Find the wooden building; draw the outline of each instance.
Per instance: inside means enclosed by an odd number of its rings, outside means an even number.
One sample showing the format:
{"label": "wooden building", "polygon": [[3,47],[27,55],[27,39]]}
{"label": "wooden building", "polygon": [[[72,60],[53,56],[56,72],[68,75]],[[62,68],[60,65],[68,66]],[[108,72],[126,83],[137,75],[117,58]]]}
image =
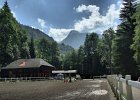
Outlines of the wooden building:
{"label": "wooden building", "polygon": [[42,59],[36,58],[38,59],[20,59],[11,63],[5,67],[4,66],[1,70],[1,77],[5,78],[6,76],[6,78],[13,77],[48,77],[55,68],[55,67],[50,64],[46,62]]}

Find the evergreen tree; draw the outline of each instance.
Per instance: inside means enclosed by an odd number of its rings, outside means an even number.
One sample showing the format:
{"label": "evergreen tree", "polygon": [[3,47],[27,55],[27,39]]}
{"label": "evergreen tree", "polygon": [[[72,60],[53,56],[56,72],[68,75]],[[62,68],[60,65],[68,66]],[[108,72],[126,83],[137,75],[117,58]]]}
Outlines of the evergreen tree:
{"label": "evergreen tree", "polygon": [[29,44],[29,48],[30,46],[29,51],[30,49],[30,54],[31,58],[35,58],[36,57],[35,53],[34,40],[32,36],[31,41]]}
{"label": "evergreen tree", "polygon": [[45,60],[55,66],[56,68],[60,66],[59,55],[59,50],[56,42],[52,41],[47,40],[49,39],[44,38],[43,39],[39,39],[36,44],[37,44],[37,57],[41,58]]}
{"label": "evergreen tree", "polygon": [[80,46],[78,50],[78,53],[77,58],[78,56],[77,62],[78,60],[77,64],[78,64],[76,68],[78,71],[78,73],[83,74],[84,73],[84,69],[82,68],[84,68],[85,54],[84,50],[84,46]]}
{"label": "evergreen tree", "polygon": [[51,46],[50,40],[49,42],[47,39],[43,38],[44,39],[39,39],[37,42],[37,57],[41,58],[49,62],[51,61],[50,52],[49,54]]}
{"label": "evergreen tree", "polygon": [[113,29],[111,28],[107,29],[109,30],[104,31],[104,32],[101,39],[99,40],[97,50],[101,58],[101,61],[99,62],[103,63],[101,64],[106,66],[107,69],[107,67],[110,68],[110,72],[112,75],[112,62],[111,57],[112,59],[112,52],[111,54],[112,50],[112,41],[114,37],[114,33],[115,33]]}
{"label": "evergreen tree", "polygon": [[[75,50],[71,50],[73,51],[69,52],[65,55],[64,64],[64,69],[67,70],[73,69],[76,70],[77,68],[77,62],[78,64],[77,59],[78,61],[77,52]],[[78,72],[79,72],[79,71],[78,70]]]}
{"label": "evergreen tree", "polygon": [[84,74],[88,76],[89,78],[89,76],[92,77],[94,75],[99,75],[101,70],[100,69],[100,64],[99,53],[98,55],[96,48],[97,50],[98,39],[98,35],[96,33],[92,33],[92,34],[86,36],[86,38],[84,46],[85,57],[85,61],[83,62],[85,62],[84,67]]}
{"label": "evergreen tree", "polygon": [[1,47],[0,52],[0,62],[3,68],[3,66],[5,66],[11,62],[19,58],[28,58],[29,56],[28,46],[27,41],[27,36],[24,30],[23,31],[20,25],[13,16],[8,5],[7,0],[4,4],[4,5],[0,10],[0,49]]}
{"label": "evergreen tree", "polygon": [[134,56],[135,60],[139,66],[140,64],[140,3],[138,7],[137,6],[136,14],[135,12],[134,18],[136,18],[136,24],[137,24],[135,28],[135,31],[136,33],[133,39],[134,41],[133,45],[132,43],[132,49],[135,51]]}
{"label": "evergreen tree", "polygon": [[56,42],[52,42],[51,44],[50,53],[49,51],[51,58],[51,59],[50,63],[57,67],[61,66],[60,65],[60,63],[59,58],[60,54],[57,43]]}
{"label": "evergreen tree", "polygon": [[132,16],[133,16],[135,12],[136,6],[132,4],[132,0],[122,0],[124,1],[123,3],[124,7],[121,9],[120,13],[120,17],[122,21],[122,22],[118,27],[118,29],[114,39],[112,47],[113,47],[113,53],[112,51],[113,57],[113,61],[115,69],[116,67],[116,72],[119,73],[124,74],[128,74],[132,75],[136,74],[136,69],[137,71],[135,60],[134,62],[133,55],[134,54],[133,50],[130,49],[130,47],[133,42],[133,37],[135,33],[134,31],[135,25],[135,18],[134,20]]}

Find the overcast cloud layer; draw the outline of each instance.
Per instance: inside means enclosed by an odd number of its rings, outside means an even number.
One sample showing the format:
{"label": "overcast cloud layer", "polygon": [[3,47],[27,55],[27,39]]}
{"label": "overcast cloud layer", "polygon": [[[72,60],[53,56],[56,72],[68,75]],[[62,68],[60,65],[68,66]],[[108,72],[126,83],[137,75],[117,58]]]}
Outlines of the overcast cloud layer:
{"label": "overcast cloud layer", "polygon": [[78,13],[90,12],[91,13],[89,17],[87,18],[83,17],[82,20],[79,20],[74,24],[72,29],[61,29],[51,28],[50,26],[49,35],[51,36],[58,42],[62,41],[68,34],[71,30],[76,30],[82,33],[88,33],[95,32],[99,34],[102,34],[104,30],[105,30],[111,27],[115,30],[120,21],[119,20],[119,16],[120,10],[122,6],[122,5],[121,1],[118,1],[117,4],[111,4],[108,9],[107,13],[104,15],[106,16],[104,16],[99,13],[100,7],[99,7],[95,5],[87,5],[89,6],[84,5],[80,5],[76,8],[73,9]]}

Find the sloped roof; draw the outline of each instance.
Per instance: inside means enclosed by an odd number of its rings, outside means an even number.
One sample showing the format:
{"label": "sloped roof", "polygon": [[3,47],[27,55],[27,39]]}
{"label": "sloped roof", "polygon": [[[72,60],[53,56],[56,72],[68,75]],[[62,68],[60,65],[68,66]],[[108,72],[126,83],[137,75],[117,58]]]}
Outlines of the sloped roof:
{"label": "sloped roof", "polygon": [[47,62],[42,59],[38,58],[35,59],[20,59],[15,61],[11,63],[5,67],[1,68],[4,69],[10,69],[23,68],[36,68],[42,66],[55,67],[53,66]]}
{"label": "sloped roof", "polygon": [[77,73],[77,70],[55,70],[53,71],[51,72],[53,73]]}

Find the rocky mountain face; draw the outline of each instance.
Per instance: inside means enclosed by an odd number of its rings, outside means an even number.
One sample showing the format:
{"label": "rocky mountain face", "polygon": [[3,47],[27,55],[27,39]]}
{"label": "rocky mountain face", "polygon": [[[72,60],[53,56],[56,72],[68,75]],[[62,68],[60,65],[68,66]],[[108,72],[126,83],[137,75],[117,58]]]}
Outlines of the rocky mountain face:
{"label": "rocky mountain face", "polygon": [[63,43],[67,45],[71,46],[76,49],[77,49],[81,46],[79,45],[83,45],[85,40],[86,34],[87,33],[79,33],[78,31],[72,30],[69,34],[61,43]]}

